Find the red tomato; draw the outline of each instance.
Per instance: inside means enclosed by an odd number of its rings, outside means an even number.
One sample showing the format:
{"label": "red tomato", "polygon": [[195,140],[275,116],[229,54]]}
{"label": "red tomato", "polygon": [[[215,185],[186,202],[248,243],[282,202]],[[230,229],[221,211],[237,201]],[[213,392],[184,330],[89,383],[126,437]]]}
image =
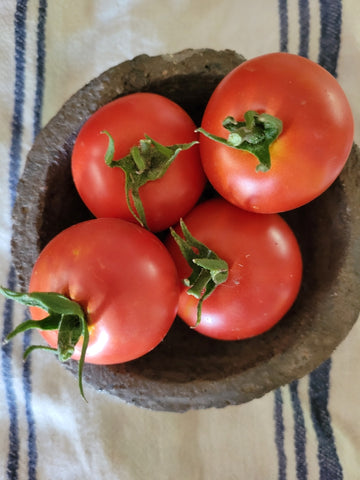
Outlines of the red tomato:
{"label": "red tomato", "polygon": [[[154,234],[135,224],[118,219],[94,219],[71,227],[63,231],[48,243],[40,255],[33,269],[29,288],[29,292],[58,292],[79,303],[86,314],[90,337],[85,361],[98,364],[112,364],[124,362],[134,359],[150,351],[161,341],[168,331],[176,315],[179,293],[177,272],[171,257],[165,247]],[[57,348],[57,331],[40,331],[51,347]],[[38,320],[46,316],[43,310],[31,307],[31,311],[33,320]],[[81,351],[82,341],[77,344],[72,358],[79,359]]]}
{"label": "red tomato", "polygon": [[270,146],[271,168],[266,172],[256,171],[258,161],[253,154],[224,145],[201,135],[200,148],[205,173],[216,190],[230,202],[247,210],[262,213],[271,213],[285,211],[296,208],[310,201],[326,190],[339,174],[345,164],[352,146],[354,131],[353,116],[347,99],[337,80],[316,63],[296,55],[285,53],[272,53],[246,61],[231,72],[221,81],[211,97],[204,114],[202,124],[204,130],[214,135],[227,138],[229,132],[221,124],[228,115],[239,121],[243,121],[245,112],[250,110],[271,115],[281,120],[283,124],[282,132]]}
{"label": "red tomato", "polygon": [[[72,155],[72,173],[75,185],[82,199],[91,212],[97,217],[118,217],[131,221],[135,221],[127,206],[125,192],[125,176],[121,168],[111,168],[105,164],[105,155],[109,141],[103,131],[109,132],[115,143],[115,160],[119,160],[129,154],[131,148],[137,145],[146,135],[165,146],[192,142],[198,139],[193,121],[181,107],[167,98],[153,93],[136,93],[116,99],[95,112],[82,127],[76,140]],[[179,153],[162,178],[149,182],[141,187],[139,193],[142,201],[149,230],[160,231],[175,223],[192,208],[197,201],[205,185],[205,177],[200,160],[198,144]]]}
{"label": "red tomato", "polygon": [[[240,209],[220,198],[209,200],[195,207],[183,220],[192,235],[228,263],[229,271],[227,280],[216,287],[212,294],[203,301],[201,320],[195,330],[202,334],[221,340],[235,340],[247,338],[263,333],[277,323],[291,307],[299,291],[302,275],[302,259],[298,243],[288,224],[277,214],[260,215]],[[194,327],[197,319],[197,305],[199,300],[187,293],[188,288],[183,283],[180,297],[178,315],[189,325]],[[175,262],[181,279],[189,278],[191,271],[173,238],[168,237],[167,246]]]}

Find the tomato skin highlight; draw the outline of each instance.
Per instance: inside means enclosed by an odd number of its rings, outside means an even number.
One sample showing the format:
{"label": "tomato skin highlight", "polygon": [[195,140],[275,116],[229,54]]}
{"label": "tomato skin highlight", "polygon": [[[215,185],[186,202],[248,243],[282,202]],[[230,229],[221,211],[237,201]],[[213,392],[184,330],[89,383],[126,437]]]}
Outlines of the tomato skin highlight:
{"label": "tomato skin highlight", "polygon": [[[229,277],[225,282],[217,286],[216,290],[203,302],[201,323],[193,329],[199,333],[221,340],[236,340],[249,338],[262,333],[274,326],[292,306],[299,292],[302,276],[302,260],[300,248],[294,234],[288,225],[278,214],[260,215],[240,209],[220,198],[206,201],[193,209],[183,220],[193,236],[206,245],[229,264]],[[181,288],[178,315],[190,326],[195,327],[198,299],[187,294],[187,287],[183,284]],[[176,264],[180,279],[188,278],[191,272],[190,268],[172,237],[168,236],[166,244]],[[177,226],[176,230],[180,235],[180,230]]]}
{"label": "tomato skin highlight", "polygon": [[[199,136],[195,131],[196,127],[189,115],[178,105],[167,98],[157,94],[141,92],[121,97],[107,104],[95,112],[85,123],[79,133],[74,145],[71,162],[73,179],[80,196],[87,207],[97,217],[108,217],[121,218],[133,222],[137,222],[129,211],[126,201],[124,172],[119,168],[110,168],[105,163],[105,155],[108,144],[107,136],[100,132],[107,131],[113,137],[115,144],[115,160],[119,160],[129,154],[131,148],[138,145],[145,135],[166,146],[197,141]],[[175,223],[193,207],[199,198],[204,188],[206,180],[201,163],[198,144],[188,150],[181,152],[173,162],[162,178],[147,183],[140,188],[140,196],[144,206],[147,223],[151,231],[157,232],[165,229]]]}
{"label": "tomato skin highlight", "polygon": [[251,110],[272,115],[283,121],[283,131],[270,147],[272,166],[268,172],[256,172],[257,159],[253,154],[228,147],[200,135],[200,150],[205,173],[216,190],[228,201],[244,209],[259,213],[276,213],[294,209],[314,199],[328,188],[340,173],[346,162],[353,144],[354,124],[351,108],[341,87],[335,78],[319,65],[305,58],[290,53],[271,53],[245,61],[226,76],[215,89],[205,110],[201,127],[212,134],[227,138],[228,134],[221,122],[229,115],[239,121],[243,119],[245,111]]}
{"label": "tomato skin highlight", "polygon": [[[85,360],[89,363],[102,364],[114,364],[129,361],[139,357],[153,349],[165,336],[172,324],[177,312],[179,289],[178,278],[175,266],[167,250],[156,236],[139,226],[120,219],[105,218],[91,220],[75,225],[65,230],[50,241],[41,253],[34,266],[28,291],[49,291],[61,293],[80,304],[87,316],[90,338]],[[51,347],[57,348],[57,331],[40,331],[41,334]],[[46,316],[42,309],[31,307],[32,319],[38,320]],[[80,356],[82,342],[78,341],[72,358],[78,360]]]}

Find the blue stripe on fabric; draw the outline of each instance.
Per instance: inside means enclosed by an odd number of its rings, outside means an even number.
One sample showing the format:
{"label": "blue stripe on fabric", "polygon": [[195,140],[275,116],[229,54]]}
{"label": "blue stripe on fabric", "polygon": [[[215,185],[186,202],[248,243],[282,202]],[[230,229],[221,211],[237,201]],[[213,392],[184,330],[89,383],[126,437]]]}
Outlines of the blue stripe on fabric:
{"label": "blue stripe on fabric", "polygon": [[287,52],[288,50],[288,15],[287,0],[279,0],[278,5],[280,24],[280,51],[283,52]]}
{"label": "blue stripe on fabric", "polygon": [[306,457],[306,432],[303,411],[300,400],[298,392],[298,380],[294,380],[290,385],[291,400],[293,408],[294,424],[295,446],[296,460],[296,464],[297,480],[307,480],[308,476],[307,462]]}
{"label": "blue stripe on fabric", "polygon": [[[17,0],[14,21],[15,47],[15,76],[13,116],[11,126],[11,142],[9,156],[9,184],[10,204],[12,209],[15,202],[16,194],[16,188],[18,180],[21,160],[21,148],[23,128],[23,114],[25,90],[25,56],[27,0]],[[3,347],[1,351],[2,359],[2,374],[5,385],[6,398],[9,416],[9,448],[6,474],[9,480],[17,480],[18,476],[19,462],[19,432],[16,396],[12,374],[12,347],[11,342]],[[6,300],[4,306],[2,339],[3,341],[13,328],[13,306],[11,301]],[[7,284],[10,289],[15,289],[16,276],[14,268],[11,264],[8,275]]]}
{"label": "blue stripe on fabric", "polygon": [[[43,101],[44,87],[45,61],[45,29],[47,9],[47,0],[39,0],[37,36],[37,54],[36,85],[34,107],[33,136],[37,135],[41,127],[41,117]],[[36,480],[37,473],[37,466],[38,454],[37,450],[35,422],[32,406],[32,395],[31,362],[31,357],[29,356],[24,364],[23,371],[23,382],[25,402],[25,409],[28,426],[28,476],[29,480]],[[32,335],[31,331],[24,332],[23,343],[23,348],[24,352],[30,346]]]}
{"label": "blue stripe on fabric", "polygon": [[300,56],[308,57],[309,51],[309,44],[310,22],[310,17],[309,0],[299,0],[299,17],[300,29],[299,48],[298,52]]}
{"label": "blue stripe on fabric", "polygon": [[39,3],[38,24],[37,33],[37,69],[35,98],[34,111],[34,137],[38,134],[41,127],[41,118],[43,102],[45,70],[45,55],[46,51],[45,46],[45,28],[47,12],[47,0],[40,0]]}
{"label": "blue stripe on fabric", "polygon": [[[12,364],[11,360],[12,354],[12,341],[2,346],[4,347],[1,349],[2,361],[2,374],[5,386],[5,392],[9,416],[9,447],[6,474],[6,478],[10,480],[17,480],[18,476],[19,460],[19,440],[18,417],[16,401],[16,396],[12,373]],[[13,306],[13,302],[9,299],[5,300],[3,317],[4,323],[2,335],[2,344],[6,337],[12,330]],[[7,284],[10,289],[15,289],[15,269],[11,267],[8,275]]]}
{"label": "blue stripe on fabric", "polygon": [[[28,480],[35,480],[36,478],[37,460],[38,456],[37,452],[35,424],[32,406],[32,392],[31,369],[31,360],[29,355],[23,366],[23,386],[25,401],[25,411],[28,427],[28,437],[27,441],[28,447]],[[23,343],[23,350],[25,351],[31,344],[31,340],[32,336],[30,331],[24,332]]]}
{"label": "blue stripe on fabric", "polygon": [[311,409],[311,415],[318,442],[318,458],[320,470],[320,480],[343,480],[343,473],[335,445],[335,441],[331,425],[331,418],[328,410],[328,406],[330,385],[330,381],[331,359],[328,359],[314,371],[310,375],[309,393]]}
{"label": "blue stripe on fabric", "polygon": [[21,159],[21,147],[23,128],[23,112],[25,93],[25,55],[26,33],[26,24],[27,0],[17,0],[14,25],[15,27],[15,86],[14,107],[12,123],[12,134],[10,150],[9,183],[11,207],[14,205],[16,196],[16,189],[18,181]]}
{"label": "blue stripe on fabric", "polygon": [[342,13],[342,4],[341,0],[320,0],[320,8],[321,30],[320,47],[319,52],[318,63],[328,70],[333,76],[337,77],[337,65],[341,39]]}
{"label": "blue stripe on fabric", "polygon": [[284,445],[284,433],[285,431],[283,415],[283,401],[281,389],[275,390],[275,407],[274,411],[275,427],[275,442],[277,451],[278,459],[278,480],[286,480],[286,468],[287,462]]}

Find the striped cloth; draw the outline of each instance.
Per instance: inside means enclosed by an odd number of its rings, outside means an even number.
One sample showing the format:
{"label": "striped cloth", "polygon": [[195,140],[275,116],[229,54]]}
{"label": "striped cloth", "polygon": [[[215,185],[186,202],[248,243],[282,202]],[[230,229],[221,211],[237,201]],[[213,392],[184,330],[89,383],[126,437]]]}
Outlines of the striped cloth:
{"label": "striped cloth", "polygon": [[[247,404],[218,410],[191,411],[184,414],[154,412],[127,405],[115,398],[86,387],[87,405],[81,399],[72,375],[63,368],[53,356],[35,351],[26,363],[22,363],[22,352],[37,334],[27,334],[6,345],[0,352],[0,478],[10,480],[62,480],[66,479],[149,480],[273,480],[320,480],[360,479],[360,392],[358,368],[360,361],[360,325],[355,325],[348,337],[325,363],[307,376]],[[287,51],[309,57],[327,68],[338,80],[346,92],[354,110],[356,128],[355,139],[359,143],[360,129],[358,80],[360,76],[360,33],[358,27],[360,4],[355,0],[221,0],[153,0],[75,0],[0,0],[0,110],[0,175],[2,207],[0,211],[0,284],[15,288],[16,281],[10,255],[11,209],[14,203],[16,185],[21,174],[26,155],[38,131],[57,111],[66,99],[89,80],[111,66],[142,53],[153,55],[190,48],[234,49],[248,58],[271,51]],[[2,338],[25,317],[24,309],[0,298],[0,332]]]}

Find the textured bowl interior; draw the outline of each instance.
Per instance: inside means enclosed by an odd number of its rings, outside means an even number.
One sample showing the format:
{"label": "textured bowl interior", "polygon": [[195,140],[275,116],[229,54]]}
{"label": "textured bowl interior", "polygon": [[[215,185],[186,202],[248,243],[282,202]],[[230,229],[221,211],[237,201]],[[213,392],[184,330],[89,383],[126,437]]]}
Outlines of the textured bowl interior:
{"label": "textured bowl interior", "polygon": [[[154,350],[140,359],[120,365],[108,366],[85,365],[84,380],[96,388],[117,396],[127,402],[147,408],[179,412],[194,409],[217,407],[247,402],[308,373],[328,358],[336,347],[346,336],[357,319],[360,308],[360,245],[360,181],[358,148],[354,145],[345,169],[332,186],[316,200],[305,206],[283,215],[297,234],[304,260],[304,277],[300,294],[292,309],[276,327],[261,336],[244,341],[226,342],[209,339],[190,329],[177,319],[164,341]],[[82,124],[99,107],[121,95],[138,91],[149,91],[162,94],[181,104],[199,126],[204,108],[211,93],[222,77],[242,61],[243,57],[232,51],[216,51],[205,49],[184,51],[175,54],[151,57],[142,55],[108,70],[85,86],[69,99],[58,113],[39,134],[28,156],[24,172],[19,184],[17,199],[13,214],[12,252],[20,289],[26,290],[33,265],[40,251],[55,234],[72,224],[91,217],[76,192],[71,178],[70,157],[75,138]],[[77,373],[77,362],[69,362],[66,367]]]}

